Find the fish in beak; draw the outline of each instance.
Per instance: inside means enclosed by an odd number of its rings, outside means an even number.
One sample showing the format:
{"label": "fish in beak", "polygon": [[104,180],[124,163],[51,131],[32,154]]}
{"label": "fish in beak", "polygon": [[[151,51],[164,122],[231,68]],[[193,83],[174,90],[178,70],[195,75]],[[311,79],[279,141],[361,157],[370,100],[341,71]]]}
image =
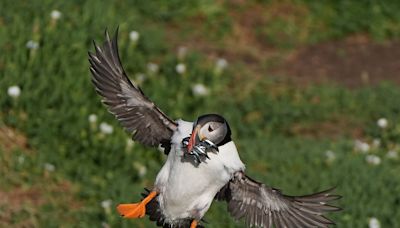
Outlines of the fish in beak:
{"label": "fish in beak", "polygon": [[207,156],[207,151],[211,149],[214,151],[218,152],[219,151],[217,146],[212,142],[205,137],[201,135],[200,131],[201,125],[195,125],[191,134],[190,137],[184,138],[182,142],[182,146],[186,149],[185,156],[188,155],[194,156],[196,164],[197,163],[201,163],[201,158],[200,156],[204,155],[208,160],[209,158],[208,154]]}

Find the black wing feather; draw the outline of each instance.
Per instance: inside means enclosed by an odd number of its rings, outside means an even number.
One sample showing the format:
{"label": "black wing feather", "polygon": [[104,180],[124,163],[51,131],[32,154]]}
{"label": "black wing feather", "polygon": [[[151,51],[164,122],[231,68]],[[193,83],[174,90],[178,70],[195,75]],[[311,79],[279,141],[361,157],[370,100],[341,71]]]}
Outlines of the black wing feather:
{"label": "black wing feather", "polygon": [[217,200],[226,200],[228,204],[228,210],[235,219],[239,219],[244,218],[247,226],[264,227],[269,228],[273,227],[277,228],[286,227],[290,228],[295,227],[328,227],[335,223],[323,215],[326,213],[341,210],[340,208],[328,204],[328,202],[341,198],[340,196],[332,194],[333,189],[309,195],[301,196],[289,196],[282,194],[280,190],[269,187],[248,177],[242,172],[237,172],[232,180],[220,190],[216,197]]}
{"label": "black wing feather", "polygon": [[108,108],[109,112],[111,112],[132,135],[133,139],[149,146],[157,146],[161,144],[167,145],[173,133],[177,129],[177,124],[168,117],[151,101],[147,98],[139,87],[131,82],[127,76],[124,70],[119,57],[117,39],[118,29],[113,39],[110,39],[108,32],[105,32],[106,40],[101,47],[94,42],[95,53],[89,52],[90,71],[92,74],[92,81],[95,86],[97,92],[103,97],[102,101]]}

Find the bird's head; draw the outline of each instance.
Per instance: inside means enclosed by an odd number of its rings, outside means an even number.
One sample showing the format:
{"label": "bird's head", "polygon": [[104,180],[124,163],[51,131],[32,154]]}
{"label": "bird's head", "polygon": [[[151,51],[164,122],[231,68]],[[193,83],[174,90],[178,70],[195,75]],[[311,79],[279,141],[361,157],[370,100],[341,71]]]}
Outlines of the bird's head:
{"label": "bird's head", "polygon": [[194,122],[192,132],[189,139],[187,146],[188,152],[191,152],[193,148],[202,142],[208,141],[213,143],[214,145],[218,147],[223,145],[231,140],[231,131],[229,126],[226,120],[222,116],[215,114],[207,114],[201,116]]}

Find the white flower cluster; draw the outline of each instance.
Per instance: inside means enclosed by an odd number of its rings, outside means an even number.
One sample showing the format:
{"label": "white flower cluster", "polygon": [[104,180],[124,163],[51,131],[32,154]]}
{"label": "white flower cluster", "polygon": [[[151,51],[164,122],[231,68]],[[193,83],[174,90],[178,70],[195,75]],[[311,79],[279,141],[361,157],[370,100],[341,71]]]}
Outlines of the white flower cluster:
{"label": "white flower cluster", "polygon": [[146,175],[147,171],[147,170],[146,166],[136,161],[136,162],[133,163],[133,167],[135,168],[138,173],[138,176],[142,178],[143,177]]}
{"label": "white flower cluster", "polygon": [[142,73],[138,73],[135,75],[135,79],[134,81],[138,84],[140,85],[141,84],[147,79],[146,75]]}
{"label": "white flower cluster", "polygon": [[382,164],[382,156],[379,156],[377,152],[382,151],[380,149],[389,147],[389,149],[385,155],[386,158],[395,160],[398,159],[398,155],[399,145],[391,142],[387,142],[387,138],[384,133],[389,126],[389,122],[386,118],[382,117],[382,118],[377,119],[376,124],[382,131],[380,137],[374,138],[369,145],[366,141],[356,140],[354,142],[354,150],[363,154],[366,154],[365,161],[369,164],[375,166]]}
{"label": "white flower cluster", "polygon": [[14,86],[10,86],[7,91],[7,94],[11,97],[15,99],[19,97],[21,93],[21,90],[19,86],[15,85]]}
{"label": "white flower cluster", "polygon": [[90,114],[88,118],[89,122],[92,123],[92,124],[97,122],[97,115],[95,114]]}
{"label": "white flower cluster", "polygon": [[381,118],[377,120],[377,123],[378,127],[382,128],[383,129],[387,127],[388,126],[388,122],[386,118]]}
{"label": "white flower cluster", "polygon": [[199,97],[203,96],[207,96],[209,93],[209,89],[203,84],[197,83],[192,86],[192,91],[195,96],[199,96]]}
{"label": "white flower cluster", "polygon": [[[179,60],[179,61],[183,61],[185,58],[187,54],[187,48],[183,46],[182,46],[178,48],[177,56]],[[186,65],[182,62],[180,62],[175,66],[175,70],[178,74],[183,75],[186,73],[187,69]]]}
{"label": "white flower cluster", "polygon": [[381,162],[381,158],[379,156],[375,155],[367,155],[366,158],[366,162],[372,165],[379,165]]}
{"label": "white flower cluster", "polygon": [[219,58],[219,60],[218,58],[215,64],[215,70],[214,70],[216,75],[219,75],[227,68],[228,64],[227,60],[223,58]]}
{"label": "white flower cluster", "polygon": [[110,228],[110,226],[107,222],[103,221],[101,223],[101,227],[104,228]]}
{"label": "white flower cluster", "polygon": [[150,62],[150,63],[147,64],[147,68],[149,72],[149,73],[154,74],[158,73],[159,68],[158,64]]}
{"label": "white flower cluster", "polygon": [[100,124],[100,131],[104,134],[112,134],[113,132],[113,126],[110,125],[110,124],[103,122],[101,123]]}
{"label": "white flower cluster", "polygon": [[105,199],[107,200],[103,200],[100,204],[101,206],[104,210],[106,214],[110,214],[111,212],[111,208],[113,201],[110,199]]}
{"label": "white flower cluster", "polygon": [[354,144],[355,146],[355,150],[360,152],[363,153],[367,153],[370,149],[370,148],[369,144],[360,140],[355,140]]}
{"label": "white flower cluster", "polygon": [[329,162],[333,162],[336,158],[336,156],[334,152],[330,150],[328,150],[325,152],[326,160]]}
{"label": "white flower cluster", "polygon": [[52,10],[54,11],[51,11],[50,15],[53,20],[57,20],[61,18],[62,14],[61,12],[57,10]]}
{"label": "white flower cluster", "polygon": [[140,37],[140,36],[139,32],[133,30],[133,32],[132,30],[129,34],[129,38],[131,42],[136,43],[137,43]]}
{"label": "white flower cluster", "polygon": [[178,59],[182,60],[185,59],[185,58],[187,54],[187,48],[183,46],[182,46],[178,48],[177,55]]}
{"label": "white flower cluster", "polygon": [[105,209],[107,210],[107,209],[111,208],[112,204],[112,200],[110,199],[106,199],[108,200],[104,200],[101,202],[101,206]]}
{"label": "white flower cluster", "polygon": [[387,158],[392,159],[397,159],[398,158],[398,154],[397,151],[393,150],[390,150],[386,155]]}
{"label": "white flower cluster", "polygon": [[377,218],[373,217],[372,217],[368,220],[368,224],[369,228],[380,228],[380,222]]}
{"label": "white flower cluster", "polygon": [[221,70],[225,69],[228,65],[228,64],[227,60],[223,58],[218,58],[220,59],[217,59],[216,63],[216,67]]}
{"label": "white flower cluster", "polygon": [[[99,129],[102,134],[107,135],[112,134],[114,130],[112,125],[109,124],[105,122],[101,122],[99,125]],[[93,131],[97,129],[97,125],[98,117],[97,115],[92,113],[88,116],[88,120]]]}
{"label": "white flower cluster", "polygon": [[183,75],[186,71],[186,65],[182,63],[180,63],[176,65],[175,69],[177,73]]}
{"label": "white flower cluster", "polygon": [[130,138],[127,138],[126,141],[126,145],[125,149],[127,153],[128,152],[129,153],[131,149],[132,149],[134,145],[134,141]]}
{"label": "white flower cluster", "polygon": [[55,171],[55,166],[54,165],[49,163],[45,163],[44,165],[44,169],[49,172],[51,172]]}
{"label": "white flower cluster", "polygon": [[39,43],[35,41],[31,40],[29,40],[26,44],[26,46],[28,49],[35,50],[39,48]]}
{"label": "white flower cluster", "polygon": [[21,155],[19,156],[18,156],[17,160],[20,165],[22,165],[24,163],[25,159],[26,158],[22,155]]}
{"label": "white flower cluster", "polygon": [[372,145],[373,147],[378,148],[381,144],[381,140],[379,138],[375,138],[374,140],[373,138]]}

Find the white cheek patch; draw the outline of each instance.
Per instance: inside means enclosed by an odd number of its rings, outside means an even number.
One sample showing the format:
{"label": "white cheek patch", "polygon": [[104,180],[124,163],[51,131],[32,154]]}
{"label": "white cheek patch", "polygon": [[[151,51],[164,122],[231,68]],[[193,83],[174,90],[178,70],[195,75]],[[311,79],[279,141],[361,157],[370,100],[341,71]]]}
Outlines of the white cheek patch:
{"label": "white cheek patch", "polygon": [[[223,139],[224,141],[225,136],[228,132],[227,127],[226,129],[225,125],[221,124],[217,128],[210,132],[208,129],[210,127],[210,123],[208,123],[202,127],[199,132],[200,134],[200,139],[205,138],[206,138],[211,141],[215,144],[221,143]],[[211,127],[212,129],[212,124]]]}
{"label": "white cheek patch", "polygon": [[208,123],[202,127],[199,131],[199,136],[200,140],[203,140],[207,138],[208,139],[210,139],[210,132],[208,131],[209,123]]}

